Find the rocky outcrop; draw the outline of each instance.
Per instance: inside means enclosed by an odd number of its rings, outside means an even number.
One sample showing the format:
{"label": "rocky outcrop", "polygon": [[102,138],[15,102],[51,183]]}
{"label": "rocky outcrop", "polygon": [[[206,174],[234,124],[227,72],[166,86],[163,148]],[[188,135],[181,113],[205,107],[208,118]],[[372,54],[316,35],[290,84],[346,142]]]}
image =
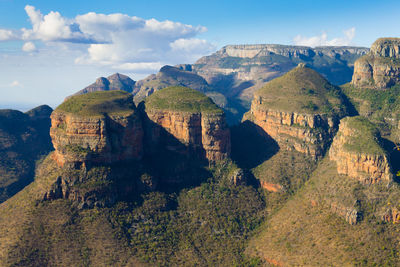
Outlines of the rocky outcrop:
{"label": "rocky outcrop", "polygon": [[322,156],[329,143],[336,126],[337,122],[333,119],[323,115],[317,114],[303,114],[291,112],[287,112],[265,109],[262,104],[262,100],[258,102],[253,100],[252,104],[251,113],[253,122],[260,126],[269,135],[278,143],[280,147],[289,150],[295,150],[304,153],[313,157],[316,159]]}
{"label": "rocky outcrop", "polygon": [[400,223],[400,211],[396,208],[389,208],[382,217],[382,220],[389,223],[398,224]]}
{"label": "rocky outcrop", "polygon": [[[330,84],[316,72],[307,67],[303,64],[299,64],[299,66],[285,75],[274,80],[268,83],[256,93],[252,102],[250,112],[245,115],[244,120],[248,120],[252,121],[259,126],[278,143],[281,148],[289,150],[295,150],[317,159],[323,155],[334,134],[337,129],[338,119],[345,113],[340,95],[336,88]],[[322,111],[330,109],[329,113]],[[337,97],[333,95],[337,93]]]}
{"label": "rocky outcrop", "polygon": [[146,127],[147,131],[147,139],[150,140],[150,146],[156,146],[160,144],[172,151],[193,156],[206,159],[211,162],[219,161],[229,157],[231,149],[230,136],[230,132],[225,120],[225,116],[221,109],[214,104],[211,99],[195,90],[184,87],[177,86],[166,88],[155,93],[146,99],[145,108],[147,119]]}
{"label": "rocky outcrop", "polygon": [[381,89],[385,89],[398,83],[400,83],[400,38],[380,38],[372,44],[370,52],[356,61],[354,65],[354,72],[351,83],[356,87],[370,88]]}
{"label": "rocky outcrop", "polygon": [[356,179],[365,184],[372,184],[385,181],[392,181],[393,176],[387,155],[380,146],[379,141],[379,135],[376,129],[372,128],[374,126],[364,118],[360,117],[348,117],[341,120],[338,132],[334,139],[329,152],[330,159],[336,162],[338,174],[343,174]]}
{"label": "rocky outcrop", "polygon": [[[118,91],[117,95],[107,92],[99,92],[89,95],[75,96],[71,98],[58,107],[51,115],[51,126],[50,133],[55,150],[53,157],[61,167],[66,163],[81,166],[79,165],[90,163],[100,163],[107,164],[123,160],[138,159],[142,158],[143,148],[143,132],[142,123],[138,114],[132,102],[132,95]],[[90,109],[91,105],[98,105],[93,107],[99,114],[87,114],[83,112],[75,112],[67,108],[71,106],[77,106],[81,101],[84,107]],[[113,113],[113,110],[107,110],[108,106],[115,104],[124,109]],[[102,97],[106,99],[103,102],[97,103],[96,97]],[[85,97],[89,97],[87,101]],[[91,97],[95,99],[89,99]]]}
{"label": "rocky outcrop", "polygon": [[167,66],[163,66],[157,74],[153,74],[140,81],[136,83],[134,92],[135,98],[134,98],[136,103],[139,102],[156,91],[171,86],[183,86],[191,88],[197,90],[201,92],[205,92],[209,89],[209,85],[204,78],[192,72],[192,69],[190,65],[181,65],[177,67],[170,66],[166,65]]}
{"label": "rocky outcrop", "polygon": [[74,94],[75,95],[79,95],[98,91],[121,90],[128,92],[132,92],[134,89],[135,83],[132,79],[125,75],[117,73],[114,74],[106,78],[104,77],[100,77],[92,84]]}
{"label": "rocky outcrop", "polygon": [[[182,153],[193,153],[205,158],[212,162],[222,160],[228,158],[230,154],[230,133],[225,121],[224,114],[210,114],[183,112],[159,110],[150,110],[146,109],[147,117],[154,123],[151,130],[152,134],[153,143],[157,143],[166,138],[163,134],[164,129],[186,147]],[[180,145],[174,146],[173,142],[169,142],[168,147],[172,150],[179,150]]]}
{"label": "rocky outcrop", "polygon": [[79,116],[58,111],[56,111],[51,115],[52,125],[50,132],[55,150],[54,159],[62,166],[66,163],[85,163],[89,162],[98,163],[110,163],[122,160],[133,159],[140,159],[142,154],[142,142],[143,132],[141,122],[133,110],[128,116],[122,116],[114,115],[98,117],[89,117]]}

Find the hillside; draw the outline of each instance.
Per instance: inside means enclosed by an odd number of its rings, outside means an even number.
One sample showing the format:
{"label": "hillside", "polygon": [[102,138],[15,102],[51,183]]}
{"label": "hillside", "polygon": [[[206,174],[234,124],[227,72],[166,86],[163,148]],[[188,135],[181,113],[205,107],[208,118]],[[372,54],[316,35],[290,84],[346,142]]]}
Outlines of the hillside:
{"label": "hillside", "polygon": [[48,106],[44,105],[33,109],[25,113],[15,110],[0,110],[0,199],[0,203],[4,201],[16,193],[31,182],[33,179],[36,161],[48,153],[53,149],[51,142],[49,133],[50,125],[50,116],[52,109]]}

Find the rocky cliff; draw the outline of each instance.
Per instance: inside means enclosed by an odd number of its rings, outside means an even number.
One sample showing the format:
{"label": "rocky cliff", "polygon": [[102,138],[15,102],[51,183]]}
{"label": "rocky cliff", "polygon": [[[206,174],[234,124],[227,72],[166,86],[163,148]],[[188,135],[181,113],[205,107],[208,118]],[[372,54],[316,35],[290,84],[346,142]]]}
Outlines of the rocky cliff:
{"label": "rocky cliff", "polygon": [[338,174],[343,174],[356,179],[366,184],[372,184],[384,181],[393,181],[393,176],[387,155],[380,145],[378,129],[365,118],[361,117],[348,117],[341,120],[339,127],[339,130],[333,141],[329,154],[330,159],[336,162]]}
{"label": "rocky cliff", "polygon": [[351,83],[357,87],[381,89],[385,89],[394,85],[400,82],[400,38],[380,38],[373,43],[368,54],[357,60],[354,65],[354,72]]}
{"label": "rocky cliff", "polygon": [[346,114],[346,107],[338,89],[330,84],[321,76],[316,72],[303,65],[299,66],[283,76],[276,79],[266,84],[263,88],[256,92],[252,103],[250,112],[246,114],[244,118],[252,121],[256,124],[263,128],[265,132],[277,141],[280,147],[291,150],[296,150],[316,158],[322,157],[337,128],[338,119]]}
{"label": "rocky cliff", "polygon": [[121,91],[102,91],[89,94],[74,96],[69,99],[59,106],[51,115],[51,125],[50,133],[55,150],[53,157],[62,167],[66,163],[77,164],[79,165],[89,163],[110,163],[122,160],[135,159],[140,159],[143,151],[143,130],[140,118],[133,103],[131,94]]}
{"label": "rocky cliff", "polygon": [[223,111],[219,108],[208,98],[204,95],[192,89],[181,87],[168,87],[151,95],[146,99],[145,106],[145,110],[150,123],[148,127],[150,143],[154,145],[161,143],[167,144],[168,149],[185,153],[192,153],[213,162],[228,158],[230,154],[230,133],[226,123]]}

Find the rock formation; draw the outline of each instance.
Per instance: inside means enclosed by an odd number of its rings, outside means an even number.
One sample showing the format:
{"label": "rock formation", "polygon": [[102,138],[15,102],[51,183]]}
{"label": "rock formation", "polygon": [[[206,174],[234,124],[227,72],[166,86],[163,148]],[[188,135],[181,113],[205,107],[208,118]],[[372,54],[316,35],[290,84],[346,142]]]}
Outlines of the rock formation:
{"label": "rock formation", "polygon": [[296,150],[311,156],[316,159],[323,155],[335,132],[337,127],[338,119],[346,114],[346,108],[344,105],[339,91],[316,72],[303,65],[299,66],[283,76],[276,79],[266,84],[263,88],[256,92],[252,103],[250,112],[246,114],[244,118],[252,121],[256,124],[263,128],[265,132],[278,142],[279,146],[285,149],[292,150]]}
{"label": "rock formation", "polygon": [[342,119],[339,126],[339,130],[333,141],[332,145],[329,152],[330,159],[336,162],[338,173],[347,175],[360,181],[366,184],[373,184],[384,181],[388,182],[393,180],[393,176],[387,155],[380,145],[379,140],[379,135],[378,131],[373,124],[369,122],[366,118],[360,117],[347,117]]}
{"label": "rock formation", "polygon": [[74,96],[69,99],[62,104],[52,113],[51,118],[52,125],[50,132],[55,150],[54,159],[62,166],[66,163],[78,164],[95,163],[112,163],[120,160],[135,159],[140,159],[142,155],[142,141],[143,133],[142,124],[139,116],[133,103],[131,94],[121,91],[102,91],[89,94]]}
{"label": "rock formation", "polygon": [[191,88],[199,91],[205,93],[209,88],[209,86],[205,79],[198,75],[192,72],[190,65],[183,65],[179,67],[167,66],[162,67],[159,72],[155,75],[153,74],[144,79],[137,82],[135,88],[134,92],[135,98],[135,102],[139,102],[154,92],[167,87],[172,86],[182,86]]}
{"label": "rock formation", "polygon": [[132,92],[134,90],[135,82],[130,78],[128,76],[117,73],[114,74],[106,78],[102,77],[98,78],[94,83],[81,90],[74,94],[75,95],[79,95],[98,91],[121,90],[128,92]]}
{"label": "rock formation", "polygon": [[390,87],[400,82],[400,38],[380,38],[372,44],[370,52],[356,61],[354,65],[354,72],[351,84],[352,83],[356,87],[383,89]]}
{"label": "rock formation", "polygon": [[[169,139],[167,147],[171,150],[179,150],[184,146],[182,153],[194,153],[212,162],[218,161],[228,158],[230,154],[230,133],[226,123],[223,111],[219,108],[208,98],[204,95],[194,90],[183,87],[169,87],[155,93],[146,99],[145,110],[151,125],[147,127],[149,130],[149,137],[150,143],[154,145]],[[171,141],[175,138],[176,142]]]}

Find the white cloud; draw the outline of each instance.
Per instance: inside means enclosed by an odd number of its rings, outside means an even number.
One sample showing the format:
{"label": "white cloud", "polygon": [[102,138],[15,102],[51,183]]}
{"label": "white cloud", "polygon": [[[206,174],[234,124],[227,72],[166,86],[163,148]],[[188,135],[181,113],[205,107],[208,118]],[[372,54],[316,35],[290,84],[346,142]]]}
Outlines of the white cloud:
{"label": "white cloud", "polygon": [[23,46],[23,51],[32,52],[37,48],[32,41],[44,43],[48,49],[59,49],[63,46],[53,44],[60,44],[69,49],[79,49],[85,53],[75,60],[75,64],[101,66],[105,66],[111,69],[126,69],[140,72],[157,70],[161,66],[166,64],[191,63],[200,57],[215,51],[216,47],[204,40],[196,38],[199,34],[204,33],[207,29],[202,26],[195,26],[167,20],[161,21],[154,19],[145,19],[120,13],[110,14],[99,14],[92,12],[71,18],[64,17],[58,12],[52,11],[45,15],[33,6],[27,5],[25,10],[32,25],[31,29],[22,28],[18,32],[0,28],[0,42],[12,39],[18,39],[26,42]]}
{"label": "white cloud", "polygon": [[324,31],[320,36],[306,37],[301,35],[297,35],[293,40],[295,45],[312,46],[310,47],[321,46],[346,46],[350,45],[352,41],[355,36],[355,31],[356,31],[355,27],[353,27],[344,31],[343,30],[344,36],[342,37],[334,38],[329,40],[327,35]]}
{"label": "white cloud", "polygon": [[13,31],[4,29],[0,29],[0,41],[6,41],[15,39],[19,38],[17,36]]}
{"label": "white cloud", "polygon": [[41,10],[37,10],[32,6],[28,5],[24,8],[30,20],[32,25],[32,29],[22,29],[22,39],[27,40],[57,41],[73,42],[82,43],[88,43],[97,42],[89,35],[85,34],[79,29],[79,25],[72,20],[62,17],[60,13],[51,11],[49,14],[43,16],[40,11]]}
{"label": "white cloud", "polygon": [[34,43],[32,42],[27,42],[22,46],[22,50],[25,52],[32,52],[36,51],[36,47]]}

